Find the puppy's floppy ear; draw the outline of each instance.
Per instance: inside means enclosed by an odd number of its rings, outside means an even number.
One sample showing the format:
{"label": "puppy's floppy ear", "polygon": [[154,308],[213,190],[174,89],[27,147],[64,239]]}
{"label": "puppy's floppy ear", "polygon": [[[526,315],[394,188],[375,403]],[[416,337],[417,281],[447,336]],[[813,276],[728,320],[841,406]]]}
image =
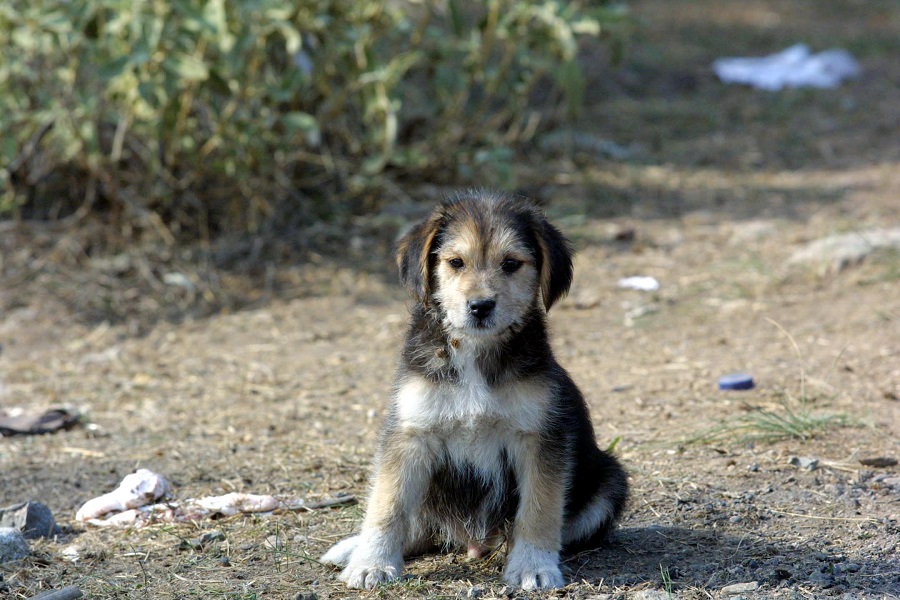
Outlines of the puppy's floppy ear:
{"label": "puppy's floppy ear", "polygon": [[431,254],[443,221],[440,214],[436,214],[417,224],[401,238],[397,245],[396,258],[401,282],[417,301],[427,302],[431,293],[431,275],[432,263]]}
{"label": "puppy's floppy ear", "polygon": [[555,302],[567,294],[573,279],[573,250],[570,243],[561,233],[541,215],[536,225],[536,233],[541,254],[540,279],[541,292],[544,305],[548,311]]}

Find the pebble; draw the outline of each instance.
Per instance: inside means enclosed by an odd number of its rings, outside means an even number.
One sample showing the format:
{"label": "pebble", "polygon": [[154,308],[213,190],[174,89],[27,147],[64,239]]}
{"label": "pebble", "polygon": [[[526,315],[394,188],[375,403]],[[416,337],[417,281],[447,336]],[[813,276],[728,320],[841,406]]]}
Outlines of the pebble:
{"label": "pebble", "polygon": [[860,571],[861,567],[859,564],[851,562],[845,563],[839,563],[834,566],[835,571],[848,572],[854,573]]}
{"label": "pebble", "polygon": [[468,589],[466,593],[466,598],[480,598],[484,593],[482,588],[477,586],[473,586]]}
{"label": "pebble", "polygon": [[887,477],[883,478],[880,482],[883,486],[895,488],[900,488],[900,477],[893,476],[895,477]]}
{"label": "pebble", "polygon": [[58,533],[58,528],[52,513],[49,508],[40,502],[26,501],[0,509],[0,527],[9,527],[17,529],[23,533],[25,538],[34,539],[42,537],[51,537]]}
{"label": "pebble", "polygon": [[826,588],[834,585],[835,583],[834,577],[831,574],[823,572],[814,572],[808,577],[808,581]]}
{"label": "pebble", "polygon": [[76,600],[83,597],[83,594],[79,588],[75,586],[68,586],[63,588],[54,590],[48,590],[31,597],[30,600]]}
{"label": "pebble", "polygon": [[276,535],[271,535],[266,538],[264,545],[267,549],[282,550],[284,547],[284,541],[280,536]]}
{"label": "pebble", "polygon": [[806,457],[791,456],[788,463],[799,468],[808,470],[813,471],[817,469],[819,463],[818,459]]}
{"label": "pebble", "polygon": [[757,590],[759,586],[758,582],[755,581],[751,582],[746,582],[729,585],[721,588],[721,592],[728,595],[734,595]]}
{"label": "pebble", "polygon": [[205,532],[200,536],[198,540],[201,546],[204,546],[217,541],[223,541],[226,539],[224,533],[215,529],[214,531]]}
{"label": "pebble", "polygon": [[860,458],[859,463],[865,466],[868,466],[876,468],[884,468],[898,465],[898,459],[891,457],[870,457],[868,458]]}
{"label": "pebble", "polygon": [[676,594],[661,590],[642,590],[628,596],[634,600],[668,600],[679,597]]}
{"label": "pebble", "polygon": [[23,534],[17,528],[3,527],[0,530],[0,564],[22,559],[26,557],[30,554],[30,550]]}
{"label": "pebble", "polygon": [[874,251],[880,249],[900,249],[900,228],[892,229],[879,229],[853,232],[825,237],[812,242],[794,252],[788,262],[792,264],[805,264],[818,266],[821,274],[838,272],[861,262]]}

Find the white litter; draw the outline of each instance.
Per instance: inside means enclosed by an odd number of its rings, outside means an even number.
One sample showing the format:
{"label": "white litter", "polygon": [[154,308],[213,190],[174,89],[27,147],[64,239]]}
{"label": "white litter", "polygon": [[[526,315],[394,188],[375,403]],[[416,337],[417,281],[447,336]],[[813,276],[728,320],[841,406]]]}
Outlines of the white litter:
{"label": "white litter", "polygon": [[99,518],[111,512],[123,511],[140,507],[149,504],[171,492],[170,484],[164,477],[147,469],[141,469],[123,478],[118,488],[114,491],[86,502],[76,513],[76,521],[87,521]]}
{"label": "white litter", "polygon": [[231,493],[222,496],[202,498],[194,501],[200,508],[212,514],[220,514],[226,516],[232,516],[239,513],[271,512],[283,506],[281,501],[269,495],[259,495],[243,493]]}
{"label": "white litter", "polygon": [[743,58],[724,58],[716,60],[713,64],[713,69],[720,80],[726,83],[746,84],[759,89],[775,91],[785,88],[807,87],[824,88],[835,88],[844,80],[858,76],[861,71],[859,64],[850,53],[842,49],[833,49],[813,54],[806,44],[797,44],[777,53],[765,57]]}
{"label": "white litter", "polygon": [[659,290],[660,284],[658,280],[650,276],[633,276],[624,278],[618,280],[618,287],[625,289],[630,289],[649,292]]}
{"label": "white litter", "polygon": [[149,522],[164,522],[187,521],[216,515],[231,516],[241,513],[252,513],[269,512],[285,507],[285,503],[270,495],[259,495],[243,493],[230,493],[225,495],[158,503],[153,502],[171,494],[171,486],[163,476],[146,469],[141,469],[124,478],[118,488],[112,492],[88,501],[76,512],[76,520],[100,527],[117,526],[131,526]]}
{"label": "white litter", "polygon": [[158,503],[152,503],[171,494],[171,487],[164,477],[146,469],[142,469],[125,477],[119,487],[114,491],[89,501],[80,508],[76,515],[77,520],[96,527],[139,527],[156,523],[188,522],[220,516],[230,517],[242,513],[269,513],[279,510],[312,510],[357,502],[354,496],[342,495],[333,498],[310,502],[301,499],[282,500],[270,495],[233,492],[219,496],[209,496],[197,499],[174,500],[170,498]]}

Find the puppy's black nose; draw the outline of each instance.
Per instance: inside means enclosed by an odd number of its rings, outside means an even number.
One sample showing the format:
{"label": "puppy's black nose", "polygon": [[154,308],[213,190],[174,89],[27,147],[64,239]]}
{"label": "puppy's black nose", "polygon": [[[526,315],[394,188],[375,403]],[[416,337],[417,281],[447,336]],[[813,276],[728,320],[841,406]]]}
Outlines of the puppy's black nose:
{"label": "puppy's black nose", "polygon": [[468,307],[471,314],[478,319],[484,319],[489,316],[496,305],[496,301],[491,299],[480,299],[478,300],[473,300],[468,302]]}

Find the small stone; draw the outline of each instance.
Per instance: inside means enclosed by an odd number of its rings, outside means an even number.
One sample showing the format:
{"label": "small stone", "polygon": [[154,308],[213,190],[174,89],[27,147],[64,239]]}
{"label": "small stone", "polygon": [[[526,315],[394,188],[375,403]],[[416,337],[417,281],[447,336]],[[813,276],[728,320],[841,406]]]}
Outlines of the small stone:
{"label": "small stone", "polygon": [[840,568],[842,572],[849,572],[853,573],[857,572],[862,568],[859,564],[851,562],[845,563],[840,563],[834,566]]}
{"label": "small stone", "polygon": [[757,590],[759,586],[758,582],[755,581],[751,582],[746,582],[729,585],[721,588],[721,592],[728,595],[734,595]]}
{"label": "small stone", "polygon": [[299,592],[294,600],[318,600],[317,594],[312,592]]}
{"label": "small stone", "polygon": [[900,488],[900,477],[887,477],[878,482],[882,485],[886,487],[896,488]]}
{"label": "small stone", "polygon": [[862,465],[877,468],[884,468],[898,465],[898,459],[891,457],[870,457],[868,458],[860,458],[858,462]]}
{"label": "small stone", "polygon": [[806,457],[791,456],[789,460],[789,464],[805,470],[813,471],[817,469],[819,463],[818,459]]}
{"label": "small stone", "polygon": [[483,593],[484,593],[482,588],[477,586],[473,586],[468,589],[466,593],[466,598],[478,598],[482,597]]}
{"label": "small stone", "polygon": [[833,586],[835,583],[834,577],[831,574],[823,572],[814,572],[808,577],[808,581],[826,588]]}
{"label": "small stone", "polygon": [[780,580],[787,580],[793,577],[793,573],[787,569],[781,568],[776,568],[775,573],[776,577]]}
{"label": "small stone", "polygon": [[628,596],[634,600],[670,600],[677,597],[674,593],[661,590],[642,590]]}
{"label": "small stone", "polygon": [[269,549],[280,550],[284,549],[284,541],[280,536],[276,535],[272,535],[267,537],[265,541],[264,546]]}
{"label": "small stone", "polygon": [[884,249],[900,249],[900,228],[858,231],[835,235],[816,240],[795,251],[789,259],[788,264],[806,264],[817,266],[821,274],[836,273],[861,262],[875,250]]}
{"label": "small stone", "polygon": [[201,546],[205,546],[218,541],[223,541],[226,539],[224,533],[220,531],[216,530],[203,533],[198,540]]}
{"label": "small stone", "polygon": [[743,517],[739,515],[735,515],[729,518],[729,522],[735,524],[740,523],[743,521]]}
{"label": "small stone", "polygon": [[0,530],[0,564],[22,559],[26,557],[30,554],[30,550],[23,534],[17,528],[3,527]]}
{"label": "small stone", "polygon": [[26,501],[0,509],[0,527],[9,527],[18,529],[26,538],[33,539],[44,537],[51,537],[59,531],[52,513],[49,508],[40,502]]}

